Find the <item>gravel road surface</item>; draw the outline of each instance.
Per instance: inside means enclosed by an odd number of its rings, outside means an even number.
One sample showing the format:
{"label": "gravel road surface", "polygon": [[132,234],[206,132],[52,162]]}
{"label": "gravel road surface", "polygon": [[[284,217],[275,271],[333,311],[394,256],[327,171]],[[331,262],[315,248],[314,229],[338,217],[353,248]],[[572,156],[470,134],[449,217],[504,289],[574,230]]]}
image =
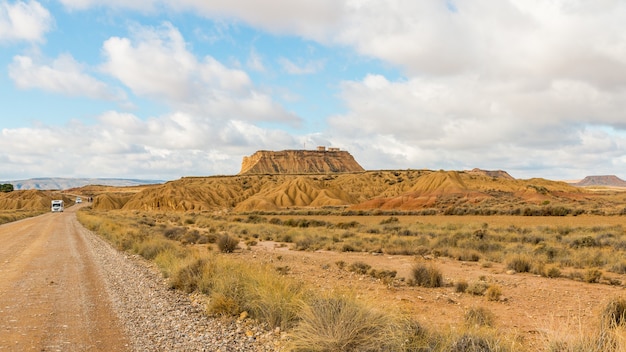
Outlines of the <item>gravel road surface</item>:
{"label": "gravel road surface", "polygon": [[140,258],[119,252],[77,222],[75,212],[81,206],[74,206],[61,213],[52,213],[0,226],[0,351],[246,351],[281,351],[280,333],[267,331],[248,319],[240,320],[211,318],[202,313],[203,306],[182,293],[171,290],[156,270]]}

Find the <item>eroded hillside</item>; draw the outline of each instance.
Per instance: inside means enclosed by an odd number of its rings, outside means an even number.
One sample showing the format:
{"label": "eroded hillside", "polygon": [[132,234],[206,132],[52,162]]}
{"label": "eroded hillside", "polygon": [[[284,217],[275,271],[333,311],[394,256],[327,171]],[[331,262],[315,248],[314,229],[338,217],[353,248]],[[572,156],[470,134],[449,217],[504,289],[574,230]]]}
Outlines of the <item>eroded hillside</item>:
{"label": "eroded hillside", "polygon": [[560,182],[539,179],[519,180],[508,177],[489,176],[483,173],[458,171],[406,170],[391,170],[336,174],[298,175],[245,175],[184,178],[161,185],[145,187],[140,192],[117,195],[104,193],[95,197],[94,208],[102,209],[185,211],[191,210],[198,211],[226,212],[278,211],[325,208],[346,211],[386,211],[410,212],[428,214],[458,214],[564,215],[581,213],[622,214],[626,195],[620,192],[599,194]]}
{"label": "eroded hillside", "polygon": [[69,197],[58,192],[31,190],[26,190],[22,191],[16,191],[5,193],[0,193],[0,210],[25,210],[34,211],[43,210],[41,211],[49,210],[51,205],[51,200],[56,199],[63,199],[66,205],[73,204],[73,200]]}

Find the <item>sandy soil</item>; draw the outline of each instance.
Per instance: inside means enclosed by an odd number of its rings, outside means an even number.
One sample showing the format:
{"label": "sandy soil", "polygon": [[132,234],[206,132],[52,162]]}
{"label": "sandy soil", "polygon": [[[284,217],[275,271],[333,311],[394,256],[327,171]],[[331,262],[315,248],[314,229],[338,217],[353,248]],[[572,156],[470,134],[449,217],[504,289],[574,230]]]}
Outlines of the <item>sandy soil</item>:
{"label": "sandy soil", "polygon": [[0,226],[0,351],[123,351],[128,350],[128,342],[112,309],[100,274],[73,214],[78,207],[66,208],[65,213],[52,213]]}
{"label": "sandy soil", "polygon": [[[495,314],[495,329],[519,342],[530,350],[544,350],[548,341],[577,339],[598,325],[598,318],[601,310],[609,299],[625,295],[624,286],[585,283],[565,278],[546,278],[526,273],[510,273],[500,264],[495,263],[487,268],[475,262],[463,262],[447,258],[434,258],[429,260],[412,256],[393,256],[381,254],[294,251],[275,242],[261,242],[237,254],[247,260],[273,265],[281,271],[294,278],[305,281],[322,290],[330,290],[339,286],[373,302],[383,309],[397,309],[431,329],[442,331],[464,329],[464,314],[472,307],[484,307]],[[448,286],[439,288],[427,288],[408,286],[404,281],[390,285],[366,275],[360,275],[338,268],[337,261],[344,261],[347,266],[358,261],[369,264],[375,269],[397,270],[397,278],[408,278],[414,265],[419,261],[431,263],[440,269]],[[463,280],[472,283],[482,279],[491,284],[496,284],[502,288],[502,295],[499,301],[490,301],[484,296],[477,296],[467,293],[457,293],[453,283]],[[615,275],[612,277],[626,282],[624,275]]]}

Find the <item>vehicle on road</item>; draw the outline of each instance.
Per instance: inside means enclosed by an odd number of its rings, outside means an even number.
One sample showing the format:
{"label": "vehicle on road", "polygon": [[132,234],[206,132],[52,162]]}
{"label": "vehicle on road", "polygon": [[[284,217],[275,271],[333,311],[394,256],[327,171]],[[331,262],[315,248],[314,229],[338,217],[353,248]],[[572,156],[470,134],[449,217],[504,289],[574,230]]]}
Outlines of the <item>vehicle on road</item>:
{"label": "vehicle on road", "polygon": [[62,200],[52,200],[51,203],[51,211],[54,212],[63,212],[64,210],[64,201]]}
{"label": "vehicle on road", "polygon": [[81,197],[76,197],[75,203],[82,203],[82,201]]}

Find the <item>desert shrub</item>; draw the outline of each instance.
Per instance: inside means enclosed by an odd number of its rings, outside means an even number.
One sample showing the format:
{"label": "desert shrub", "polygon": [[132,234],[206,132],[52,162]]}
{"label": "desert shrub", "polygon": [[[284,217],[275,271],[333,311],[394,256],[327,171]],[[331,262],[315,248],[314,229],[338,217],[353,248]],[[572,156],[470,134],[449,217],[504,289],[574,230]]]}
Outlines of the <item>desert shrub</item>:
{"label": "desert shrub", "polygon": [[464,280],[459,280],[455,285],[455,291],[458,293],[465,293],[468,288],[469,284]]}
{"label": "desert shrub", "polygon": [[344,243],[341,247],[341,251],[344,252],[353,252],[357,251],[357,248],[352,244],[348,243]]}
{"label": "desert shrub", "polygon": [[543,271],[541,274],[542,276],[550,278],[557,278],[561,276],[561,270],[556,266],[548,266],[546,269],[545,267]]}
{"label": "desert shrub", "polygon": [[488,300],[493,301],[499,301],[502,294],[502,290],[500,286],[496,285],[490,285],[487,289],[485,293],[486,296]]}
{"label": "desert shrub", "polygon": [[588,283],[598,283],[600,280],[602,276],[602,272],[600,270],[596,269],[589,269],[585,271],[584,275],[583,280]]}
{"label": "desert shrub", "polygon": [[175,245],[174,242],[162,238],[154,237],[147,240],[140,242],[135,242],[133,246],[133,251],[148,260],[153,260],[160,253],[167,250],[174,250]]}
{"label": "desert shrub", "polygon": [[621,298],[615,298],[609,301],[604,308],[601,314],[601,323],[603,327],[607,328],[611,328],[622,327],[626,326],[626,299],[619,297]]}
{"label": "desert shrub", "polygon": [[274,217],[269,220],[269,223],[275,225],[281,225],[283,224],[282,220],[279,219]]}
{"label": "desert shrub", "polygon": [[428,332],[419,322],[410,319],[403,328],[404,336],[403,341],[403,347],[402,351],[413,352],[419,352],[434,351],[438,340]]}
{"label": "desert shrub", "polygon": [[480,254],[474,251],[472,251],[462,250],[457,253],[456,258],[457,260],[461,261],[478,262],[480,259]]}
{"label": "desert shrub", "polygon": [[483,281],[477,281],[472,283],[467,287],[466,292],[475,295],[484,295],[488,287],[487,283]]}
{"label": "desert shrub", "polygon": [[235,251],[238,247],[239,241],[233,237],[227,234],[222,234],[219,238],[217,242],[218,247],[221,252],[224,253],[231,253]]}
{"label": "desert shrub", "polygon": [[314,240],[311,238],[302,236],[295,241],[295,249],[298,250],[305,250],[310,249],[313,244],[314,244]]}
{"label": "desert shrub", "polygon": [[367,274],[371,267],[370,265],[360,261],[358,261],[351,264],[348,269],[349,271],[354,272],[358,274]]}
{"label": "desert shrub", "polygon": [[345,223],[341,222],[340,222],[335,225],[334,224],[334,228],[341,229],[348,229],[355,228],[361,225],[360,224],[360,223],[356,221],[353,221]]}
{"label": "desert shrub", "polygon": [[485,338],[477,335],[468,334],[464,334],[455,340],[447,351],[448,352],[486,352],[499,351],[500,349],[491,342]]}
{"label": "desert shrub", "polygon": [[372,269],[367,273],[372,277],[378,279],[385,280],[389,280],[395,278],[397,274],[397,270],[386,270],[382,269],[380,270]]}
{"label": "desert shrub", "polygon": [[299,319],[300,314],[304,299],[307,294],[304,286],[299,282],[292,280],[288,280],[280,274],[267,270],[258,271],[257,268],[246,267],[247,275],[253,275],[245,280],[246,299],[243,305],[255,319],[259,320],[267,324],[271,327],[279,327],[283,330],[293,328]]}
{"label": "desert shrub", "polygon": [[412,269],[410,283],[417,286],[434,288],[443,286],[443,276],[440,270],[435,267],[431,265],[429,266],[422,264],[416,264]]}
{"label": "desert shrub", "polygon": [[523,255],[514,255],[507,263],[507,268],[511,269],[517,272],[523,273],[524,272],[530,272],[532,267],[532,262],[531,258],[528,257]]}
{"label": "desert shrub", "polygon": [[495,319],[494,315],[491,311],[486,308],[482,307],[472,307],[465,313],[464,317],[464,321],[467,327],[493,327]]}
{"label": "desert shrub", "polygon": [[196,258],[198,259],[193,259],[177,268],[172,274],[169,279],[169,283],[171,287],[189,293],[196,291],[199,287],[199,283],[204,280],[202,278],[208,270],[208,260],[204,258]]}
{"label": "desert shrub", "polygon": [[163,230],[163,234],[166,238],[174,240],[178,240],[185,234],[186,230],[184,227],[168,227]]}
{"label": "desert shrub", "polygon": [[185,244],[194,244],[199,242],[200,236],[201,236],[199,231],[195,229],[193,229],[193,230],[185,232],[180,239],[181,242]]}
{"label": "desert shrub", "polygon": [[549,341],[549,345],[546,351],[553,352],[623,352],[625,349],[623,345],[623,337],[619,336],[616,336],[615,332],[607,329],[602,329],[577,337],[572,341],[571,339],[563,340]]}
{"label": "desert shrub", "polygon": [[594,247],[598,246],[598,241],[597,243],[596,239],[591,236],[584,236],[586,237],[578,238],[571,242],[570,246],[573,248],[590,247]]}
{"label": "desert shrub", "polygon": [[301,316],[301,321],[292,333],[292,343],[291,350],[296,351],[318,352],[337,351],[355,352],[360,351],[366,352],[399,350],[399,339],[394,337],[398,335],[396,325],[391,317],[380,311],[375,310],[372,306],[359,303],[353,298],[343,296],[316,298],[304,307]]}
{"label": "desert shrub", "polygon": [[340,261],[336,261],[335,263],[339,269],[344,269],[346,265],[345,261],[339,260]]}
{"label": "desert shrub", "polygon": [[386,219],[381,220],[380,224],[383,225],[397,223],[399,223],[399,219],[396,217],[393,216]]}
{"label": "desert shrub", "polygon": [[612,266],[610,269],[610,271],[618,274],[626,274],[626,262],[624,261],[620,261]]}

